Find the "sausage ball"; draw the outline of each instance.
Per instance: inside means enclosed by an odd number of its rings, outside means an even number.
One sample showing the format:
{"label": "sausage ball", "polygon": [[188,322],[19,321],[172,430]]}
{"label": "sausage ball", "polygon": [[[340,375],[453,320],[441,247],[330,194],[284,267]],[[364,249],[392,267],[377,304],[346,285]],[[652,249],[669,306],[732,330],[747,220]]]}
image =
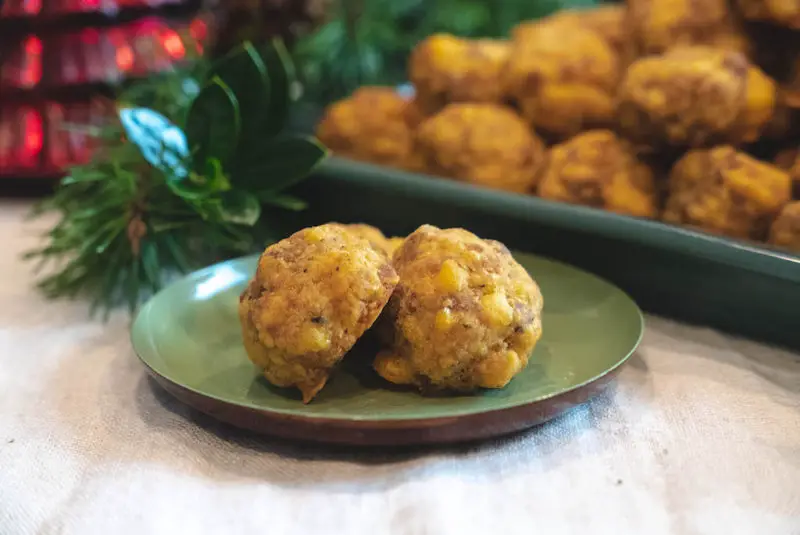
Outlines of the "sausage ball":
{"label": "sausage ball", "polygon": [[588,28],[599,35],[620,55],[627,53],[630,37],[630,33],[626,26],[626,6],[622,4],[607,4],[589,8],[563,9],[550,16],[547,20],[571,23]]}
{"label": "sausage ball", "polygon": [[527,365],[529,356],[541,336],[543,299],[538,285],[500,242],[482,239],[463,229],[440,229],[425,224],[408,236],[393,258],[401,279],[382,319],[391,348],[377,356],[374,366],[379,375],[392,383],[414,385],[423,390],[445,390],[468,391],[480,388],[502,388]]}
{"label": "sausage ball", "polygon": [[449,104],[439,113],[423,122],[418,129],[418,144],[429,168],[437,174],[478,185],[515,192],[527,192],[531,190],[544,156],[544,147],[542,142],[512,110],[501,105],[473,103]]}
{"label": "sausage ball", "polygon": [[[789,68],[782,87],[782,96],[785,103],[790,109],[796,112],[800,109],[800,50],[795,50],[790,58],[786,63]],[[800,44],[800,39],[797,39],[796,44]]]}
{"label": "sausage ball", "polygon": [[781,150],[775,157],[775,165],[789,173],[792,183],[792,199],[800,199],[800,149],[796,148]]}
{"label": "sausage ball", "polygon": [[672,0],[628,0],[627,22],[630,28],[634,47],[639,55],[660,54],[676,46],[695,45],[708,45],[745,53],[749,52],[749,41],[743,32],[736,24],[728,8],[727,0],[676,1]]}
{"label": "sausage ball", "polygon": [[487,39],[468,40],[447,34],[435,34],[421,41],[413,50],[409,59],[409,79],[415,88],[417,100],[422,110],[427,114],[432,114],[438,111],[445,105],[452,102],[479,102],[500,103],[504,101],[503,91],[498,81],[507,61],[510,48],[507,42]]}
{"label": "sausage ball", "polygon": [[360,336],[372,325],[387,302],[398,281],[398,276],[386,255],[376,250],[364,239],[338,224],[329,224],[302,230],[267,248],[260,257],[256,274],[240,297],[239,310],[245,349],[251,361],[259,367],[268,381],[278,387],[298,387],[306,404],[323,388],[331,372]]}
{"label": "sausage ball", "polygon": [[791,149],[788,151],[783,151],[779,153],[775,162],[777,166],[787,171],[792,181],[792,199],[800,199],[800,149]]}
{"label": "sausage ball", "polygon": [[769,243],[795,252],[800,253],[800,201],[795,201],[786,205],[779,213],[771,227],[769,237]]}
{"label": "sausage ball", "polygon": [[779,87],[777,97],[776,109],[769,130],[764,134],[772,139],[779,140],[789,138],[798,139],[800,135],[800,32],[775,27],[761,24],[756,24],[754,31],[759,32],[757,46],[759,67],[775,80]]}
{"label": "sausage ball", "polygon": [[676,47],[661,55],[639,59],[630,66],[620,86],[618,116],[619,126],[628,137],[646,145],[659,146],[664,145],[701,147],[723,142],[737,144],[756,140],[771,118],[775,107],[776,87],[773,81],[746,60],[742,54],[706,47]]}
{"label": "sausage ball", "polygon": [[380,229],[370,225],[362,223],[341,224],[337,223],[329,223],[329,225],[337,225],[346,230],[368,241],[373,248],[385,254],[390,258],[394,248],[390,245],[390,241],[383,233]]}
{"label": "sausage ball", "polygon": [[800,0],[737,0],[738,7],[743,16],[749,20],[770,22],[785,27],[797,30],[800,29]]}
{"label": "sausage ball", "polygon": [[398,237],[396,236],[388,238],[387,242],[387,247],[390,258],[393,258],[394,253],[398,250],[403,243],[405,239],[404,237]]}
{"label": "sausage ball", "polygon": [[[781,85],[778,94],[778,110],[782,112],[783,130],[777,131],[785,137],[792,137],[796,139],[800,136],[800,37],[800,32],[792,32],[795,34],[794,41],[783,49],[783,61],[780,65],[783,69],[775,68],[776,76],[780,76]],[[776,43],[767,40],[766,44],[775,47],[783,46],[780,42]]]}
{"label": "sausage ball", "polygon": [[538,195],[547,199],[602,208],[618,213],[642,217],[656,217],[658,204],[654,174],[650,167],[640,160],[629,145],[609,130],[595,130],[580,134],[566,142],[552,147],[538,185]]}
{"label": "sausage ball", "polygon": [[788,138],[796,138],[798,127],[800,127],[800,102],[782,89],[779,89],[776,98],[776,102],[773,114],[770,120],[764,128],[760,139],[755,142],[768,140],[773,144],[778,143]]}
{"label": "sausage ball", "polygon": [[516,103],[522,115],[539,132],[558,139],[567,138],[587,128],[612,125],[615,112],[614,94],[620,77],[620,62],[615,50],[597,33],[587,27],[547,20],[539,24],[527,24],[515,29],[512,49],[502,83],[512,101]]}
{"label": "sausage ball", "polygon": [[720,146],[707,150],[691,150],[674,165],[669,178],[669,193],[664,214],[664,221],[691,226],[731,237],[760,240],[765,238],[770,223],[780,210],[790,199],[790,179],[787,173],[774,166],[757,160],[729,146]]}
{"label": "sausage ball", "polygon": [[370,242],[373,247],[384,253],[391,259],[394,252],[402,243],[404,237],[386,237],[378,228],[365,224],[357,223],[345,225],[348,230],[355,233]]}
{"label": "sausage ball", "polygon": [[316,134],[319,140],[336,154],[362,161],[414,171],[422,171],[421,160],[415,148],[414,131],[421,118],[414,102],[402,97],[393,89],[386,87],[366,86],[356,90],[350,97],[334,103],[328,107],[317,127]]}
{"label": "sausage ball", "polygon": [[796,146],[778,151],[774,158],[773,164],[791,174],[791,170],[794,165],[796,160],[800,154],[800,150]]}

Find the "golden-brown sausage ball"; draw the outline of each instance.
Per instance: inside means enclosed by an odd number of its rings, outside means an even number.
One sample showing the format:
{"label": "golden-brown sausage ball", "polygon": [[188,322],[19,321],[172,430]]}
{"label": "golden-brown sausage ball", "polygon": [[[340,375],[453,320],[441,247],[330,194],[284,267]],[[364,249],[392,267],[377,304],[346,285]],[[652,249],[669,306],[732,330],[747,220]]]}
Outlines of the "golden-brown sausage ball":
{"label": "golden-brown sausage ball", "polygon": [[[800,50],[796,50],[791,54],[791,58],[787,59],[786,64],[788,65],[787,74],[783,88],[783,95],[788,106],[795,110],[800,109]],[[800,37],[798,37],[795,45],[800,44]]]}
{"label": "golden-brown sausage ball", "polygon": [[629,145],[609,130],[595,130],[580,134],[566,142],[552,147],[538,185],[538,193],[542,198],[603,208],[618,213],[641,217],[657,217],[658,203],[654,174],[650,167],[640,160]]}
{"label": "golden-brown sausage ball", "polygon": [[453,102],[479,102],[500,103],[504,101],[503,89],[498,82],[507,60],[510,48],[507,42],[485,39],[468,40],[447,34],[435,34],[421,41],[413,50],[409,59],[409,78],[416,91],[416,99],[421,109],[427,114],[437,113],[444,105]]}
{"label": "golden-brown sausage ball", "polygon": [[350,232],[366,240],[377,250],[384,253],[390,258],[393,251],[389,244],[389,240],[380,229],[370,225],[362,223],[341,224],[337,223],[329,223],[329,225],[338,225]]}
{"label": "golden-brown sausage ball", "polygon": [[776,85],[762,72],[752,65],[739,53],[699,46],[674,48],[662,55],[639,59],[630,66],[620,86],[618,118],[620,128],[631,138],[648,145],[705,146],[721,142],[737,144],[756,140],[772,116],[775,107]]}
{"label": "golden-brown sausage ball", "polygon": [[777,25],[794,29],[800,29],[800,0],[738,0],[737,3],[742,14],[746,19],[758,21],[765,21],[773,23]]}
{"label": "golden-brown sausage ball", "polygon": [[540,132],[559,139],[571,136],[586,128],[607,126],[612,124],[615,112],[614,94],[620,77],[620,61],[616,53],[600,35],[589,28],[556,21],[533,24],[528,23],[515,29],[512,49],[503,78],[503,84],[511,100],[517,104],[523,117]]}
{"label": "golden-brown sausage ball", "polygon": [[[781,75],[782,87],[782,95],[788,107],[795,111],[800,110],[800,33],[792,32],[795,35],[793,41],[783,50],[781,67],[784,66],[783,73],[779,68],[777,75]],[[780,42],[775,45],[782,45]]]}
{"label": "golden-brown sausage ball", "polygon": [[467,391],[479,388],[502,388],[527,365],[528,359],[542,332],[541,318],[543,299],[537,284],[501,243],[489,240],[483,240],[463,229],[441,229],[426,224],[408,236],[393,258],[401,280],[386,309],[382,326],[387,329],[392,348],[379,354],[373,366],[380,375],[392,383],[415,385],[423,390],[448,390]]}
{"label": "golden-brown sausage ball", "polygon": [[800,132],[800,32],[779,28],[757,25],[756,29],[760,34],[758,42],[758,64],[779,86],[777,96],[776,109],[768,130],[764,132],[764,136],[778,141],[790,138],[797,139]]}
{"label": "golden-brown sausage ball", "polygon": [[394,252],[402,243],[404,237],[387,237],[377,228],[373,226],[361,223],[355,223],[351,224],[343,225],[346,229],[367,240],[373,247],[380,251],[385,253],[390,260]]}
{"label": "golden-brown sausage ball", "polygon": [[794,164],[796,159],[800,154],[800,150],[796,147],[791,147],[779,151],[774,158],[774,164],[783,170],[790,171]]}
{"label": "golden-brown sausage ball", "polygon": [[769,243],[800,253],[800,201],[795,201],[786,205],[780,212],[770,228]]}
{"label": "golden-brown sausage ball", "polygon": [[635,49],[639,55],[660,54],[676,46],[697,45],[708,45],[745,53],[749,53],[749,41],[734,21],[726,0],[628,0],[627,22],[630,28]]}
{"label": "golden-brown sausage ball", "polygon": [[761,140],[770,140],[774,143],[790,138],[794,137],[800,124],[800,109],[796,105],[792,104],[791,97],[787,98],[787,93],[779,88],[776,98],[775,108],[772,117],[764,128],[761,134]]}
{"label": "golden-brown sausage ball", "polygon": [[[630,32],[626,27],[627,10],[625,4],[608,4],[590,8],[564,9],[542,20],[542,22],[563,22],[570,23],[585,27],[597,33],[619,54],[627,54],[630,37]],[[533,23],[523,23],[517,27],[517,32],[527,24],[537,24]]]}
{"label": "golden-brown sausage ball", "polygon": [[780,151],[775,158],[775,165],[788,172],[792,182],[792,199],[800,199],[800,149],[796,148],[791,148]]}
{"label": "golden-brown sausage ball", "polygon": [[261,369],[269,382],[279,387],[297,387],[301,392],[305,403],[309,402],[324,386],[332,370],[361,335],[372,325],[387,302],[399,278],[386,255],[374,249],[369,242],[337,223],[302,230],[267,248],[260,258],[255,276],[240,297],[239,310],[245,349],[251,361]]}
{"label": "golden-brown sausage ball", "polygon": [[350,97],[334,103],[328,107],[318,125],[316,134],[320,141],[335,153],[362,161],[414,171],[422,171],[421,162],[414,143],[414,131],[421,118],[414,102],[402,97],[393,89],[386,87],[365,86],[356,90]]}
{"label": "golden-brown sausage ball", "polygon": [[426,160],[426,166],[437,174],[483,186],[515,192],[528,192],[533,187],[537,172],[544,156],[543,144],[524,122],[510,109],[502,105],[473,103],[448,104],[441,112],[421,123],[418,132],[419,148]]}
{"label": "golden-brown sausage ball", "polygon": [[398,237],[396,236],[388,238],[387,248],[388,248],[389,257],[393,259],[393,254],[398,250],[403,243],[405,239],[404,237]]}
{"label": "golden-brown sausage ball", "polygon": [[790,199],[790,179],[787,173],[774,166],[757,160],[729,146],[720,146],[707,150],[691,150],[675,164],[669,178],[669,193],[663,219],[668,222],[691,226],[731,237],[760,240],[765,238],[770,223],[779,211]]}

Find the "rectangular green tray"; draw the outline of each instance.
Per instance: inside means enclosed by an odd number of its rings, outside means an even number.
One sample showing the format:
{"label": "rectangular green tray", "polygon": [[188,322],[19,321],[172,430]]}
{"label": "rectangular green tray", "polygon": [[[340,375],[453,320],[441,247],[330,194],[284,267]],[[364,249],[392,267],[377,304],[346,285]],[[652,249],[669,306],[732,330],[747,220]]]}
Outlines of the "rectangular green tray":
{"label": "rectangular green tray", "polygon": [[558,259],[604,277],[630,294],[645,311],[800,350],[800,256],[651,221],[617,215],[601,210],[486,189],[453,181],[332,157],[294,191],[312,205],[309,209],[281,222],[293,227],[330,221],[370,223],[393,235],[405,235],[426,222],[440,227],[462,226],[485,238],[499,239],[511,248]]}

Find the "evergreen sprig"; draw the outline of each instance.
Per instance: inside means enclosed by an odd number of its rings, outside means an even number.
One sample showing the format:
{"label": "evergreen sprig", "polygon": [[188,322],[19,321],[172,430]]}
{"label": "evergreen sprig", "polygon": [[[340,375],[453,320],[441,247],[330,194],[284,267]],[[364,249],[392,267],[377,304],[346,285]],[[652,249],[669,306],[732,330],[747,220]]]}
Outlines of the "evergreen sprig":
{"label": "evergreen sprig", "polygon": [[98,138],[99,148],[90,162],[71,168],[52,196],[35,207],[32,215],[56,214],[57,222],[45,235],[43,246],[24,255],[49,271],[37,284],[48,298],[89,297],[93,313],[101,309],[107,313],[122,302],[132,311],[150,293],[158,290],[172,273],[182,272],[263,246],[266,228],[258,223],[263,209],[304,210],[305,203],[284,191],[307,176],[328,152],[314,139],[283,134],[290,101],[289,90],[294,70],[281,41],[272,41],[259,50],[248,42],[213,63],[198,63],[190,69],[133,85],[119,96],[117,118],[109,126],[90,132]]}

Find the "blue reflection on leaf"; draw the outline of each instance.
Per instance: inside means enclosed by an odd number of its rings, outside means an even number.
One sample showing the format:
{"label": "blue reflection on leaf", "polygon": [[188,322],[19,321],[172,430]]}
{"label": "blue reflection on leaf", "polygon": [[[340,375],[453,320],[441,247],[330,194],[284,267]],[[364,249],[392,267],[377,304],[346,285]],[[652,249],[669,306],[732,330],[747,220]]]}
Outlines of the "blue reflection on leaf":
{"label": "blue reflection on leaf", "polygon": [[119,118],[129,140],[138,147],[146,161],[155,167],[177,179],[185,178],[189,172],[186,163],[190,155],[187,141],[183,131],[164,116],[148,108],[121,108],[119,112]]}

